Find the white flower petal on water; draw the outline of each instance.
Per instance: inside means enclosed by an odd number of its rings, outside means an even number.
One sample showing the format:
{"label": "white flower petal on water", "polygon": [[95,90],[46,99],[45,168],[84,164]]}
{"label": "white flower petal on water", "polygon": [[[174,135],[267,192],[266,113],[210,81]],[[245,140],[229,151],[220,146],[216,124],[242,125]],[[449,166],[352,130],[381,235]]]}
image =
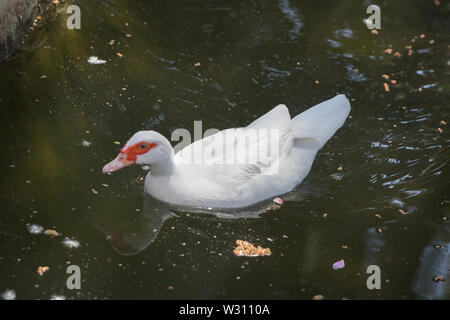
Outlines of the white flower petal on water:
{"label": "white flower petal on water", "polygon": [[78,248],[80,245],[79,241],[70,239],[71,238],[66,237],[62,242],[63,245],[68,248]]}
{"label": "white flower petal on water", "polygon": [[8,289],[2,293],[2,298],[5,300],[15,300],[16,298],[16,292],[13,290]]}
{"label": "white flower petal on water", "polygon": [[66,298],[65,296],[61,295],[52,295],[50,299],[51,300],[65,300]]}
{"label": "white flower petal on water", "polygon": [[88,62],[91,64],[102,64],[106,63],[106,60],[99,59],[97,56],[91,56],[90,58],[89,56]]}
{"label": "white flower petal on water", "polygon": [[82,140],[81,143],[82,146],[85,147],[89,147],[93,144],[92,143],[85,140]]}
{"label": "white flower petal on water", "polygon": [[27,227],[28,231],[32,234],[39,234],[43,233],[44,229],[45,228],[37,224],[33,224]]}

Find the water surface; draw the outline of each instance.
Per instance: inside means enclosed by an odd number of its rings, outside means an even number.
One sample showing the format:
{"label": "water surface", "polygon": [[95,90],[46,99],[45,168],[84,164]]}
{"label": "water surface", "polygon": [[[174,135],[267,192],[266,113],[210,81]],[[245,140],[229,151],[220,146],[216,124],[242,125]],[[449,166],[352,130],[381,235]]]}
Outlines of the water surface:
{"label": "water surface", "polygon": [[[29,36],[22,52],[0,66],[1,147],[0,222],[0,291],[15,289],[18,299],[47,299],[60,294],[69,299],[164,299],[182,298],[205,299],[310,299],[319,293],[329,299],[393,299],[430,298],[449,299],[449,155],[449,102],[448,7],[435,5],[433,1],[395,1],[381,4],[382,28],[375,36],[363,23],[368,1],[174,1],[169,4],[157,4],[146,1],[78,0],[83,19],[80,31],[66,29],[64,6],[48,25]],[[137,130],[153,129],[168,137],[176,127],[193,131],[195,120],[203,120],[203,129],[244,126],[281,102],[288,106],[292,116],[339,93],[345,93],[352,103],[351,117],[319,153],[308,177],[296,190],[286,196],[284,205],[277,211],[224,213],[174,212],[149,200],[142,190],[146,172],[138,166],[103,176],[100,168],[117,154],[122,144]],[[236,238],[272,249],[271,257],[245,258],[233,255]],[[82,268],[82,290],[66,289],[66,268],[73,263]],[[368,291],[366,268],[373,264],[381,266],[382,289]],[[31,233],[26,228],[34,223],[61,233],[60,238]],[[66,237],[80,242],[80,248],[67,248],[60,242]],[[108,61],[95,66],[86,62],[91,55]],[[346,268],[332,271],[331,265],[344,258]],[[39,266],[51,267],[42,277],[36,272]],[[436,274],[448,279],[443,282],[432,281]]]}

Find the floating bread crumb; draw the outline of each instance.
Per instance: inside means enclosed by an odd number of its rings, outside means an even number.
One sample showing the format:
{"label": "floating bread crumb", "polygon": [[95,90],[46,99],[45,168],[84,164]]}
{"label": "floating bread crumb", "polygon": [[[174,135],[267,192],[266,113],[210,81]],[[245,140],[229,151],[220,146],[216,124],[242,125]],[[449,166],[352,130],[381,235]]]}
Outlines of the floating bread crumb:
{"label": "floating bread crumb", "polygon": [[40,276],[44,276],[42,275],[50,269],[48,266],[39,266],[37,271]]}
{"label": "floating bread crumb", "polygon": [[271,255],[271,251],[270,248],[263,248],[260,246],[256,247],[252,244],[247,241],[240,240],[236,240],[237,247],[234,250],[234,254],[237,256],[245,256],[250,257],[263,256],[267,256]]}
{"label": "floating bread crumb", "polygon": [[60,235],[60,233],[55,230],[51,229],[46,229],[44,232],[45,235],[51,236],[55,236],[55,237]]}

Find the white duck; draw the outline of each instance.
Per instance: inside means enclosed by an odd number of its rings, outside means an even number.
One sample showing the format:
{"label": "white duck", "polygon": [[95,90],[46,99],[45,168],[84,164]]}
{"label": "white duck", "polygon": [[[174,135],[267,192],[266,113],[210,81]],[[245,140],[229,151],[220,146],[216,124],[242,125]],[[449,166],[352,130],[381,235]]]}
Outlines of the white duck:
{"label": "white duck", "polygon": [[109,173],[135,163],[149,165],[151,169],[145,180],[145,190],[152,196],[160,200],[174,205],[219,208],[236,208],[245,207],[269,198],[289,192],[299,184],[308,174],[316,154],[344,123],[350,111],[350,104],[347,98],[341,94],[311,108],[291,119],[288,109],[285,105],[279,105],[244,128],[235,128],[224,130],[190,144],[175,154],[169,141],[162,135],[154,131],[140,131],[133,135],[115,159],[103,167],[103,173]]}

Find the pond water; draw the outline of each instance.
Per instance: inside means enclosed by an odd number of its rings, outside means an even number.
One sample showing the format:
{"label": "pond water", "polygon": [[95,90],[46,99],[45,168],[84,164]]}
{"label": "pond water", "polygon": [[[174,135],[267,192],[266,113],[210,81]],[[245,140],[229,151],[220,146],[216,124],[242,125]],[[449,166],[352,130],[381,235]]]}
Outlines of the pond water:
{"label": "pond water", "polygon": [[[19,299],[48,299],[57,294],[69,299],[246,299],[310,299],[319,293],[328,299],[450,299],[449,169],[449,18],[447,6],[430,1],[377,2],[381,8],[381,30],[374,34],[363,24],[370,1],[179,1],[157,4],[146,1],[103,0],[99,1],[78,0],[81,11],[81,30],[67,30],[64,5],[49,23],[29,36],[21,53],[0,65],[1,148],[0,221],[0,293],[12,288]],[[169,138],[175,128],[186,128],[193,133],[194,121],[203,120],[203,130],[244,126],[281,102],[288,106],[292,116],[338,93],[345,93],[353,105],[350,118],[318,154],[310,173],[300,186],[286,197],[280,210],[264,212],[207,213],[170,211],[144,195],[142,178],[148,173],[137,165],[106,176],[100,171],[134,132],[152,128]],[[233,251],[237,238],[272,249],[272,256],[251,258],[234,256]],[[381,272],[381,290],[369,290],[366,285],[368,265],[379,265]],[[81,290],[68,290],[66,267],[77,264],[81,270]],[[29,227],[34,224],[60,232],[58,237],[29,233]],[[66,238],[78,241],[81,246],[70,248],[62,243]],[[331,265],[344,258],[345,268],[334,271]],[[103,64],[88,64],[90,55],[107,61]],[[37,271],[39,266],[50,267],[41,277]],[[438,275],[448,281],[432,281]]]}

